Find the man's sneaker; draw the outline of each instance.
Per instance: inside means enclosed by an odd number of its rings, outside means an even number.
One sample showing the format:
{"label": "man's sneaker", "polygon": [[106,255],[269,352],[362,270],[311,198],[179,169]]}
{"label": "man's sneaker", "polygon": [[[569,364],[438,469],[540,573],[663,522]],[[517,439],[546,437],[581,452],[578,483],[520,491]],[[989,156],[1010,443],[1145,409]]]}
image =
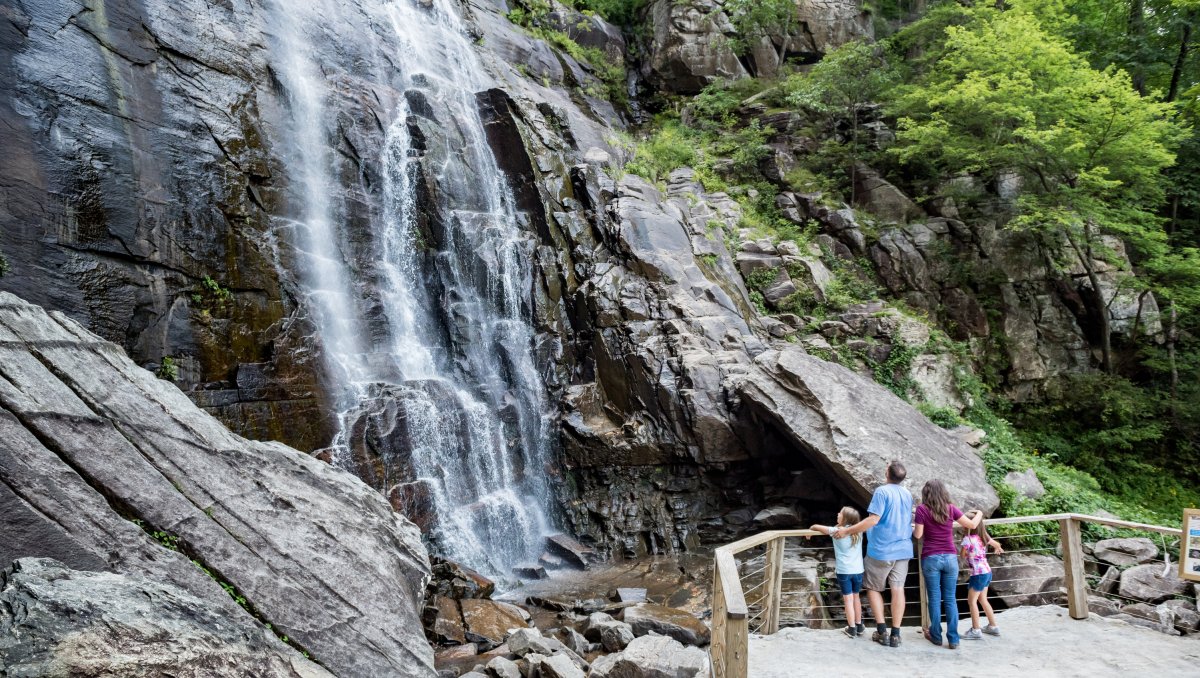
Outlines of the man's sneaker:
{"label": "man's sneaker", "polygon": [[901,643],[901,638],[899,634],[892,633],[890,637],[890,647],[894,648],[898,648]]}
{"label": "man's sneaker", "polygon": [[872,640],[886,647],[889,645],[889,638],[887,633],[880,633],[877,631],[872,634]]}
{"label": "man's sneaker", "polygon": [[980,629],[976,628],[972,628],[963,634],[962,633],[962,638],[968,640],[979,640],[983,638],[982,633]]}
{"label": "man's sneaker", "polygon": [[862,624],[856,624],[856,635],[861,637],[865,635],[865,626]]}
{"label": "man's sneaker", "polygon": [[1001,636],[1000,630],[997,626],[988,625],[982,629],[982,633],[989,635],[996,636]]}
{"label": "man's sneaker", "polygon": [[958,644],[956,643],[949,643],[948,645],[948,649],[952,650],[956,650],[958,648]]}
{"label": "man's sneaker", "polygon": [[842,628],[842,633],[846,635],[852,639],[856,637],[856,632],[854,627],[848,626]]}

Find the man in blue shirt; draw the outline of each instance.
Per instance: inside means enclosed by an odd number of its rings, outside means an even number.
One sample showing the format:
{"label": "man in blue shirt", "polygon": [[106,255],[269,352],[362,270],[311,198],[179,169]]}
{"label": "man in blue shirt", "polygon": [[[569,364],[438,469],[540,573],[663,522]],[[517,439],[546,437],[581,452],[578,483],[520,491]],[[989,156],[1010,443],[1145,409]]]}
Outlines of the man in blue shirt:
{"label": "man in blue shirt", "polygon": [[[913,556],[912,533],[913,498],[910,492],[899,485],[906,479],[906,469],[900,461],[891,461],[887,467],[886,476],[887,483],[876,489],[868,508],[868,517],[854,525],[840,529],[832,535],[835,539],[867,531],[867,555],[864,561],[864,575],[863,588],[867,591],[870,604],[877,623],[877,630],[871,639],[886,646],[896,647],[900,645],[900,628],[905,606],[904,586],[910,560]],[[889,638],[882,593],[886,585],[891,591],[890,599],[892,624]]]}

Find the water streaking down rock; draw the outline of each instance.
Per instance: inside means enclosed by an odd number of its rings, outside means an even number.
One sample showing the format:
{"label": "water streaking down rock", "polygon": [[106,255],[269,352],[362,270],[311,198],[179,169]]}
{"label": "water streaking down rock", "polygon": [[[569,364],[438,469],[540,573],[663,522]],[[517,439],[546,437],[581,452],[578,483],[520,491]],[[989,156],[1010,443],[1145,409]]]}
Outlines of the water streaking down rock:
{"label": "water streaking down rock", "polygon": [[[198,408],[173,385],[132,364],[119,347],[99,339],[59,313],[46,312],[7,293],[0,293],[0,443],[0,481],[24,508],[23,516],[37,515],[45,529],[21,534],[56,534],[60,545],[40,539],[16,544],[6,522],[7,551],[18,557],[70,552],[81,554],[74,566],[144,576],[156,582],[173,585],[223,610],[233,623],[259,629],[266,621],[330,670],[342,675],[390,675],[416,678],[432,675],[432,653],[420,632],[419,601],[430,566],[416,528],[392,510],[383,497],[350,474],[280,444],[249,441],[235,435]],[[235,603],[216,578],[230,586],[259,614],[261,622]]]}

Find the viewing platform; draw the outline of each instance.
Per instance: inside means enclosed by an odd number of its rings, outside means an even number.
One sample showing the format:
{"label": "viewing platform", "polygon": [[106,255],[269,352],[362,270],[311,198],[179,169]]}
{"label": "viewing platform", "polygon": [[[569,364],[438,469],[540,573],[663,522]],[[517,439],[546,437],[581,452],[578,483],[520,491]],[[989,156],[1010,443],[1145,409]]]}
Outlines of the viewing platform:
{"label": "viewing platform", "polygon": [[[1060,514],[987,520],[987,525],[1009,556],[1019,555],[1022,565],[993,565],[995,577],[989,597],[997,607],[997,622],[1002,635],[962,641],[955,651],[926,641],[921,631],[928,621],[918,559],[914,559],[905,588],[907,597],[900,647],[885,647],[870,640],[875,623],[864,591],[865,636],[852,639],[843,634],[842,598],[829,590],[832,569],[827,535],[809,530],[776,530],[752,536],[716,549],[712,597],[712,643],[710,649],[713,678],[794,678],[806,675],[860,676],[1030,676],[1177,675],[1200,676],[1200,636],[1192,624],[1181,637],[1168,620],[1163,627],[1136,617],[1135,608],[1156,609],[1142,602],[1178,601],[1195,615],[1193,587],[1175,577],[1179,565],[1169,558],[1182,533],[1180,529],[1077,514]],[[1163,557],[1153,559],[1155,547],[1122,577],[1122,568],[1102,561],[1082,542],[1083,526],[1089,524],[1090,536],[1110,530],[1151,535],[1162,544]],[[961,633],[970,628],[961,581],[958,596]],[[1134,578],[1134,573],[1153,576],[1136,578],[1143,588],[1117,589],[1116,582]]]}
{"label": "viewing platform", "polygon": [[[904,627],[902,646],[894,649],[870,641],[870,635],[852,640],[838,631],[788,627],[770,636],[750,635],[748,678],[796,678],[807,674],[845,677],[905,675],[935,678],[969,676],[1021,677],[1044,676],[1200,676],[1200,638],[1194,635],[1179,637],[1093,615],[1085,620],[1071,620],[1066,609],[1058,606],[1016,607],[996,615],[1003,636],[964,641],[953,651],[927,643],[917,626]],[[962,628],[970,628],[968,617]]]}

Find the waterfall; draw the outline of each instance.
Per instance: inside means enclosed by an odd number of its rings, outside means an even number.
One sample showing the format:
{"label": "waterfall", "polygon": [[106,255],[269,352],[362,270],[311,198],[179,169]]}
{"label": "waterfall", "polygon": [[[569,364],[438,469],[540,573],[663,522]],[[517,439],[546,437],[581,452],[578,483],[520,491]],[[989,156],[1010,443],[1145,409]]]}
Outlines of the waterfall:
{"label": "waterfall", "polygon": [[[533,357],[531,242],[515,209],[513,196],[487,143],[475,96],[490,86],[456,6],[448,0],[379,0],[364,3],[376,32],[387,34],[373,48],[388,49],[386,81],[399,92],[377,158],[383,181],[367,234],[355,234],[370,243],[370,253],[352,252],[339,199],[331,141],[334,94],[310,47],[337,8],[333,2],[276,6],[276,61],[292,115],[287,160],[294,198],[301,204],[293,228],[303,302],[317,325],[331,380],[337,384],[340,431],[333,443],[335,462],[355,471],[351,422],[362,416],[365,403],[384,401],[398,413],[405,449],[391,452],[408,488],[422,486],[437,515],[432,535],[444,555],[492,575],[507,575],[513,566],[536,559],[550,526],[547,471],[552,433],[544,385]],[[364,306],[387,327],[383,338],[367,333]],[[386,483],[393,483],[396,472],[387,468]]]}

